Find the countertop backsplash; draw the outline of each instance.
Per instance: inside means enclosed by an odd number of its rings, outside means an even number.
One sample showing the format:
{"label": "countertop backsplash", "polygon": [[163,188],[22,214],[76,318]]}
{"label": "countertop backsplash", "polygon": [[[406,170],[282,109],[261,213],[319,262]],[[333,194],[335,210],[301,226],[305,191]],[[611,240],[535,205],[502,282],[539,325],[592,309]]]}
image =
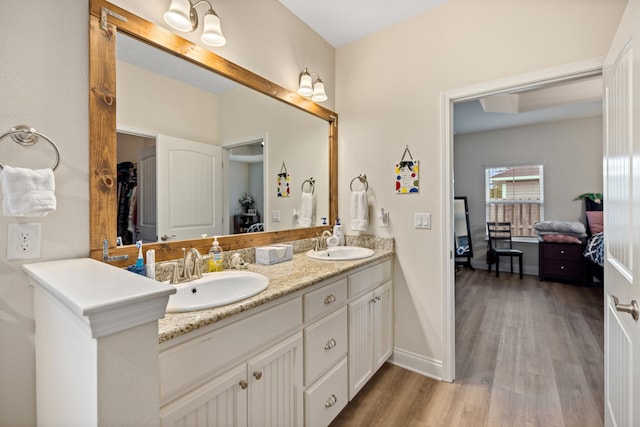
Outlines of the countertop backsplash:
{"label": "countertop backsplash", "polygon": [[[346,235],[346,244],[349,246],[355,246],[376,249],[394,250],[394,239],[368,235],[352,236]],[[165,261],[156,263],[156,280],[163,282],[169,281],[173,273],[173,268],[171,264],[178,264],[179,274],[182,275],[183,269],[183,259],[175,259],[177,260]],[[225,271],[230,268],[229,262],[233,254],[238,253],[245,263],[251,264],[255,264],[255,248],[245,248],[236,250],[223,252],[224,258],[223,265]],[[309,238],[290,242],[281,242],[284,244],[292,244],[294,254],[303,253],[313,249],[315,244],[316,238]],[[202,254],[202,259],[199,261],[201,270],[203,273],[208,271],[208,254]]]}

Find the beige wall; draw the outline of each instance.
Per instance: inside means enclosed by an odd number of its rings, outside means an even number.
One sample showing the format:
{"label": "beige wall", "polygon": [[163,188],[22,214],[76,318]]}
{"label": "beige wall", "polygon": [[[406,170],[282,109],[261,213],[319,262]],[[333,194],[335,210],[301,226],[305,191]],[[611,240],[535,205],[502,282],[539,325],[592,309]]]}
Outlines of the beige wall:
{"label": "beige wall", "polygon": [[[544,197],[545,203],[544,220],[584,221],[583,202],[574,200],[581,193],[602,191],[602,116],[590,118],[570,120],[460,135],[455,136],[454,146],[455,196],[467,196],[470,216],[470,224],[474,254],[474,265],[486,269],[485,256],[486,251],[485,232],[485,195],[484,168],[488,166],[534,163],[544,165]],[[515,243],[516,247],[524,251],[524,271],[530,274],[538,274],[538,249],[536,244],[526,243]]]}
{"label": "beige wall", "polygon": [[[336,104],[340,119],[340,180],[339,191],[340,215],[347,219],[349,206],[348,185],[351,178],[364,171],[369,178],[369,185],[375,198],[372,202],[374,209],[383,208],[390,210],[391,227],[387,229],[370,226],[369,232],[396,238],[397,260],[395,264],[396,349],[435,372],[443,359],[443,276],[444,254],[442,206],[443,173],[440,128],[440,97],[442,92],[470,85],[605,55],[625,5],[625,1],[583,1],[541,2],[536,0],[502,1],[451,0],[432,11],[341,48],[336,51]],[[399,160],[406,145],[420,162],[420,192],[416,195],[396,195],[393,188],[393,162]],[[432,212],[432,230],[417,230],[412,226],[415,212]]]}
{"label": "beige wall", "polygon": [[[88,151],[88,0],[58,0],[54,2],[23,0],[18,2],[2,1],[0,8],[0,39],[3,45],[0,66],[0,132],[4,133],[17,124],[29,124],[53,139],[60,147],[61,163],[55,173],[58,209],[44,218],[17,218],[0,216],[0,361],[0,426],[32,426],[36,424],[33,300],[32,290],[21,268],[22,262],[6,261],[7,227],[9,223],[38,222],[42,224],[42,257],[37,261],[88,256],[89,250]],[[306,66],[322,75],[329,97],[323,105],[333,109],[334,96],[334,49],[292,15],[276,0],[244,0],[240,2],[222,0],[215,3],[229,44],[215,51],[227,58],[292,90],[296,89],[299,72]],[[148,19],[158,22],[167,2],[161,1],[120,0],[113,2],[127,9],[136,10]],[[47,165],[30,163],[27,153],[20,158],[3,158],[2,144],[8,144],[4,139],[0,145],[0,163],[26,167],[43,167]],[[269,17],[270,24],[265,32],[265,17]],[[28,17],[28,25],[19,17]]]}

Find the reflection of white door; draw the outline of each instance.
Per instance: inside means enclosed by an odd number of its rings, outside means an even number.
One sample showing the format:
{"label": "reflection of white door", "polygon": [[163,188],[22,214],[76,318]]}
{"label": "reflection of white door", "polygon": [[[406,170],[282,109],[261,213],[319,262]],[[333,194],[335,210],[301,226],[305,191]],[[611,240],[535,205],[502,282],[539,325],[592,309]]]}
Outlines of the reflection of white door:
{"label": "reflection of white door", "polygon": [[[640,281],[636,280],[635,273],[640,272],[640,152],[638,108],[634,109],[635,95],[640,93],[637,88],[640,83],[639,46],[634,46],[634,39],[640,38],[640,0],[630,0],[628,6],[606,60],[604,69],[605,135],[605,184],[604,188],[605,208],[605,419],[605,426],[640,426],[640,407],[638,399],[640,392],[640,322],[620,309],[633,310],[632,301],[640,301]],[[616,304],[614,297],[617,297],[621,306]]]}
{"label": "reflection of white door", "polygon": [[138,187],[137,191],[138,209],[138,228],[140,235],[140,239],[145,243],[158,241],[156,211],[157,213],[156,194],[156,152],[155,147],[149,147],[139,152],[137,160],[138,168]]}
{"label": "reflection of white door", "polygon": [[161,239],[164,235],[177,239],[188,239],[197,238],[204,233],[210,236],[222,234],[222,174],[221,147],[163,135],[158,135],[156,140],[157,176],[157,232]]}

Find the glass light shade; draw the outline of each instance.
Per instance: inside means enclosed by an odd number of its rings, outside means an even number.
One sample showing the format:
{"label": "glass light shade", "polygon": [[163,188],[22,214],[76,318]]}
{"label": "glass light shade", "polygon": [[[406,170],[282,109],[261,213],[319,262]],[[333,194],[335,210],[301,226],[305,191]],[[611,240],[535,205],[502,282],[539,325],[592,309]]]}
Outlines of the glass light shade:
{"label": "glass light shade", "polygon": [[315,102],[322,102],[327,100],[328,98],[325,92],[324,85],[324,84],[321,79],[318,78],[316,82],[313,87],[313,93],[311,97],[311,99]]}
{"label": "glass light shade", "polygon": [[165,22],[174,29],[183,32],[189,32],[194,30],[197,26],[197,17],[194,9],[189,0],[172,0],[169,8],[163,15]]}
{"label": "glass light shade", "polygon": [[201,36],[202,42],[210,46],[215,47],[220,47],[226,45],[226,39],[222,33],[220,20],[218,16],[211,10],[204,15],[204,25],[203,32]]}
{"label": "glass light shade", "polygon": [[306,68],[302,75],[301,73],[299,86],[298,93],[303,96],[311,96],[314,91],[312,85],[312,78]]}

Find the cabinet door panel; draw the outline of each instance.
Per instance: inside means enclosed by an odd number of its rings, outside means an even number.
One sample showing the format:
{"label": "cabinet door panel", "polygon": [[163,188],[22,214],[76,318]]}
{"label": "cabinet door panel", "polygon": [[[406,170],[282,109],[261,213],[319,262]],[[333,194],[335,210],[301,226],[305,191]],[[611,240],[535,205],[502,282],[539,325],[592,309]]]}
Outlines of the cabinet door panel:
{"label": "cabinet door panel", "polygon": [[272,347],[248,361],[249,389],[249,426],[276,426],[280,427],[295,426],[302,426],[303,420],[303,409],[302,362],[303,342],[301,333],[297,333],[290,338]]}
{"label": "cabinet door panel", "polygon": [[390,357],[393,349],[393,315],[392,317],[393,306],[391,282],[388,282],[374,290],[373,319],[374,324],[373,328],[375,369],[376,370]]}
{"label": "cabinet door panel", "polygon": [[241,386],[241,382],[246,380],[246,365],[242,364],[189,393],[183,397],[161,409],[161,423],[163,427],[174,426],[209,426],[213,427],[240,426],[247,426],[247,390]]}
{"label": "cabinet door panel", "polygon": [[373,374],[372,333],[372,322],[371,318],[372,314],[373,294],[370,292],[355,300],[348,305],[349,315],[349,399],[351,400],[364,385]]}

